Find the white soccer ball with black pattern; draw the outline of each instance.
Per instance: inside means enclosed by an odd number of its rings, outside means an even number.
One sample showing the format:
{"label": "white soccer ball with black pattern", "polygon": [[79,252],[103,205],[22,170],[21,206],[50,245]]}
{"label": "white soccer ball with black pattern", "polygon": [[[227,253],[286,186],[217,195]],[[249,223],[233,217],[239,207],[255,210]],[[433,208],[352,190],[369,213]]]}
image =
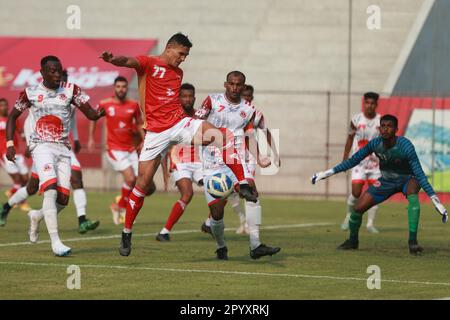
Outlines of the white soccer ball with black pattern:
{"label": "white soccer ball with black pattern", "polygon": [[217,199],[221,199],[225,198],[229,196],[233,190],[233,183],[230,177],[227,175],[223,173],[217,173],[213,175],[208,179],[207,188],[207,192],[213,197]]}

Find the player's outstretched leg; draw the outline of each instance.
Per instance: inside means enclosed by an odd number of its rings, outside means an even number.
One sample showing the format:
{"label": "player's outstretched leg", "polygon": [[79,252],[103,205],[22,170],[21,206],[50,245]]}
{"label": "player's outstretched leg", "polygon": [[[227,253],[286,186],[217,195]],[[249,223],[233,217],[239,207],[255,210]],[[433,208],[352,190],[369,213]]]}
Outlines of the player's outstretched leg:
{"label": "player's outstretched leg", "polygon": [[423,252],[423,248],[418,244],[417,239],[417,234],[420,215],[420,205],[419,200],[417,194],[411,194],[407,196],[408,202],[408,216],[409,234],[409,238],[408,242],[410,255],[417,255]]}
{"label": "player's outstretched leg", "polygon": [[4,226],[6,223],[7,217],[10,211],[14,206],[24,202],[27,198],[35,194],[38,190],[39,183],[39,179],[32,175],[28,182],[26,186],[19,189],[9,198],[7,202],[3,204],[0,215],[0,226]]}

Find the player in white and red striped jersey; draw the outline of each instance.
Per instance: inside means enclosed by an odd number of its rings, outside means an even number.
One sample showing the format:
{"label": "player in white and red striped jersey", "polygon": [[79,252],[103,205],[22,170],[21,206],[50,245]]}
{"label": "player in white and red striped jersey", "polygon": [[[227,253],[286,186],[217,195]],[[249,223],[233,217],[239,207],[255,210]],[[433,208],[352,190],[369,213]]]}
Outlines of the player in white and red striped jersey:
{"label": "player in white and red striped jersey", "polygon": [[[182,215],[193,196],[193,182],[200,186],[203,186],[203,172],[199,146],[179,145],[174,146],[169,149],[168,154],[163,161],[169,162],[169,169],[172,179],[175,183],[180,193],[180,197],[173,206],[165,225],[155,238],[159,241],[170,241],[170,232]],[[180,101],[183,108],[187,115],[191,117],[195,117],[195,111],[194,107],[195,101],[195,87],[188,83],[183,83],[180,89]],[[168,166],[166,164],[163,168]]]}
{"label": "player in white and red striped jersey", "polygon": [[[350,151],[354,154],[366,145],[371,140],[379,136],[380,118],[380,114],[376,113],[379,95],[373,92],[368,92],[364,94],[364,105],[363,112],[354,115],[351,120],[349,134],[346,143],[343,158],[343,160],[349,159]],[[351,213],[351,209],[355,204],[361,195],[363,188],[365,184],[371,185],[376,184],[381,175],[378,158],[372,153],[358,165],[352,169],[352,191],[347,200],[348,210],[345,218],[341,226],[341,230],[347,230],[349,226],[349,221]],[[376,233],[380,232],[374,227],[374,222],[378,206],[374,206],[368,212],[368,217],[366,227],[370,233]]]}
{"label": "player in white and red striped jersey", "polygon": [[[269,129],[266,125],[265,119],[263,113],[259,110],[255,108],[255,115],[253,123],[255,140],[256,144],[256,152],[259,156],[260,152],[257,130],[261,130],[264,132],[268,146],[274,155],[274,161],[276,166],[280,167],[280,160],[276,146],[272,139],[272,135]],[[247,169],[250,175],[247,179],[255,181],[256,165],[261,162],[262,167],[267,167],[270,163],[270,158],[262,157],[256,160],[252,153],[253,152],[246,152],[245,159]],[[236,231],[237,234],[248,234],[248,226],[245,218],[245,214],[240,205],[240,198],[235,196],[230,196],[230,200],[233,210],[239,217],[240,225]],[[241,94],[241,98],[251,103],[254,98],[254,89],[252,85],[246,84]],[[246,139],[246,147],[248,150],[248,139]],[[254,187],[256,191],[256,183]]]}
{"label": "player in white and red striped jersey", "polygon": [[[6,126],[8,115],[8,101],[4,98],[0,98],[0,164],[3,168],[8,174],[11,178],[13,182],[13,187],[4,193],[9,198],[19,189],[27,183],[28,179],[28,168],[25,162],[25,158],[22,154],[18,154],[16,162],[14,163],[6,159]],[[27,211],[30,209],[27,203],[20,207]],[[19,143],[18,135],[16,135],[14,140],[16,145]],[[1,217],[0,218],[0,225],[3,225]]]}
{"label": "player in white and red striped jersey", "polygon": [[29,147],[40,182],[40,189],[44,195],[42,210],[50,237],[52,250],[56,256],[67,256],[72,250],[61,242],[58,232],[57,213],[61,211],[68,203],[70,191],[70,147],[69,136],[71,117],[73,112],[72,104],[82,111],[89,120],[96,120],[104,115],[104,110],[96,111],[88,103],[89,97],[81,91],[79,87],[71,83],[61,82],[63,71],[60,60],[54,56],[47,56],[41,59],[41,73],[43,80],[39,85],[28,87],[20,93],[13,110],[9,116],[7,126],[7,159],[14,162],[16,152],[13,139],[16,128],[16,121],[23,111],[29,109],[32,115],[32,130]]}
{"label": "player in white and red striped jersey", "polygon": [[[245,85],[245,75],[239,71],[233,71],[227,74],[224,84],[225,93],[219,94],[212,94],[207,97],[196,114],[200,118],[205,120],[220,128],[226,128],[232,132],[235,138],[235,144],[241,159],[245,159],[246,149],[246,138],[254,139],[253,124],[255,113],[255,107],[247,101],[241,98],[241,93]],[[214,199],[208,192],[206,187],[211,176],[218,173],[223,173],[229,176],[236,185],[237,180],[234,174],[225,166],[217,148],[213,146],[206,146],[202,152],[204,176],[205,195],[211,214],[209,220],[211,232],[216,241],[217,249],[217,259],[228,260],[227,249],[224,237],[224,209],[227,199]],[[248,226],[250,242],[250,258],[257,259],[263,256],[276,254],[281,248],[267,246],[261,243],[259,234],[262,211],[259,200],[255,203],[245,200],[246,218]],[[245,162],[243,164],[245,176],[253,186],[254,194],[258,197],[251,174]]]}
{"label": "player in white and red striped jersey", "polygon": [[179,93],[182,82],[183,72],[179,65],[188,57],[192,44],[188,37],[181,33],[177,33],[169,39],[162,54],[158,56],[141,56],[135,57],[115,56],[111,53],[105,51],[100,55],[103,60],[114,65],[135,69],[138,76],[138,83],[142,109],[145,115],[144,125],[146,133],[142,150],[139,157],[139,174],[134,188],[130,195],[127,207],[123,232],[119,252],[123,257],[131,254],[132,225],[143,205],[145,196],[153,194],[156,189],[153,178],[161,161],[171,144],[216,145],[221,151],[225,163],[238,177],[240,187],[238,192],[249,201],[258,201],[245,177],[240,157],[235,149],[233,134],[225,129],[218,129],[206,121],[189,117],[185,114],[179,99]]}
{"label": "player in white and red striped jersey", "polygon": [[[142,128],[142,117],[138,102],[127,97],[128,89],[128,80],[122,76],[118,76],[114,81],[114,96],[103,100],[98,104],[98,108],[104,108],[106,112],[105,120],[106,130],[106,158],[116,172],[121,172],[124,181],[121,190],[121,195],[118,201],[111,204],[110,208],[112,213],[113,221],[117,226],[124,218],[129,195],[135,185],[138,172],[138,156],[137,147],[134,142],[136,131],[143,141],[144,135]],[[89,130],[89,140],[88,147],[92,152],[94,145],[94,134],[96,126],[96,122],[91,122]]]}

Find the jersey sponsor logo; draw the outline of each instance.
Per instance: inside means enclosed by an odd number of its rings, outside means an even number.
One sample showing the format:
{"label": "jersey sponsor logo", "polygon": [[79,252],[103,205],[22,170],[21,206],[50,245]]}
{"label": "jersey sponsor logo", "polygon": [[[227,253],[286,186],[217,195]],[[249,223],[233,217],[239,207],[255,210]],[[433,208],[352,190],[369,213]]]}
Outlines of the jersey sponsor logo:
{"label": "jersey sponsor logo", "polygon": [[58,140],[62,136],[63,130],[63,125],[61,119],[56,116],[52,115],[48,115],[39,119],[36,124],[36,132],[43,140],[48,141],[53,141]]}

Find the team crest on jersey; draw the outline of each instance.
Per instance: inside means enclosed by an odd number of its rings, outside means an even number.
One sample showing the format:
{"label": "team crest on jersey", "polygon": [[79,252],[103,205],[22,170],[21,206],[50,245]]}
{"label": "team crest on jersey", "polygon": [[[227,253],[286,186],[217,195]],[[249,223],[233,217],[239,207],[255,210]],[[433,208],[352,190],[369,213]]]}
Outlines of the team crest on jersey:
{"label": "team crest on jersey", "polygon": [[246,118],[247,114],[243,111],[242,112],[241,110],[240,115],[242,118]]}
{"label": "team crest on jersey", "polygon": [[67,96],[63,93],[59,95],[59,98],[63,101],[65,101],[67,98]]}
{"label": "team crest on jersey", "polygon": [[167,91],[167,96],[171,96],[175,95],[175,93],[172,89],[168,88]]}

